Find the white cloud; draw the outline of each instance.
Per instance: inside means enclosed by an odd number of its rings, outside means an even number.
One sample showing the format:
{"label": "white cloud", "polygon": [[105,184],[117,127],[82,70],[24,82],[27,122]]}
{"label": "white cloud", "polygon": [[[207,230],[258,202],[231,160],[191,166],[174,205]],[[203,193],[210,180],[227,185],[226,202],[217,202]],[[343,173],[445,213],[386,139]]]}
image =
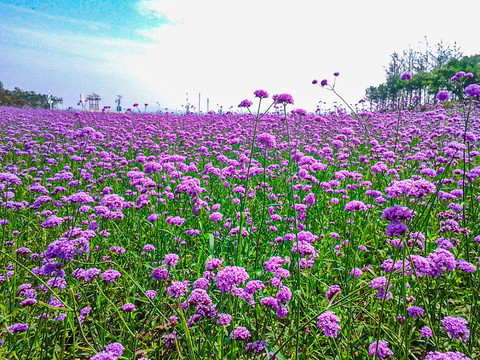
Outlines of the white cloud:
{"label": "white cloud", "polygon": [[383,66],[387,64],[391,53],[395,50],[401,51],[410,45],[414,47],[427,34],[433,42],[440,40],[475,43],[461,25],[456,33],[454,22],[466,24],[473,15],[467,12],[457,19],[451,17],[451,6],[445,7],[438,1],[404,1],[399,9],[394,9],[389,1],[325,1],[245,0],[241,2],[222,0],[144,0],[137,3],[140,13],[154,15],[167,23],[142,33],[156,44],[156,49],[144,56],[135,56],[130,60],[139,67],[135,75],[150,91],[162,94],[170,104],[184,103],[185,90],[192,94],[202,93],[204,97],[210,96],[215,104],[236,105],[245,97],[251,98],[254,90],[261,87],[270,92],[291,92],[299,106],[314,110],[318,100],[335,101],[333,95],[312,86],[311,81],[315,78],[330,77],[334,71],[340,71],[341,76],[338,80],[338,89],[352,104],[363,97],[365,88],[382,82],[384,78]]}

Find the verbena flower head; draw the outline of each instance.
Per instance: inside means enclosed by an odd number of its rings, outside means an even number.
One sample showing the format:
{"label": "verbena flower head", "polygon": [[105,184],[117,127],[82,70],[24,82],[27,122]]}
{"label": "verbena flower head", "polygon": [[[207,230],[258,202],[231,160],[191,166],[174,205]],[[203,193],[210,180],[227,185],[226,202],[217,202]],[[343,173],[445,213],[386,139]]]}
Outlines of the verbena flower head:
{"label": "verbena flower head", "polygon": [[21,323],[17,323],[12,325],[7,328],[10,333],[14,333],[23,332],[27,331],[29,327],[28,324]]}
{"label": "verbena flower head", "polygon": [[121,277],[121,273],[116,270],[110,269],[101,274],[101,277],[107,282],[114,282],[116,279]]}
{"label": "verbena flower head", "polygon": [[255,97],[257,97],[261,99],[268,98],[269,96],[269,95],[266,91],[259,89],[254,92]]}
{"label": "verbena flower head", "polygon": [[334,72],[333,76],[334,75],[336,77],[340,76],[339,75],[339,72]]}
{"label": "verbena flower head", "polygon": [[111,353],[115,356],[120,357],[118,356],[122,356],[124,350],[124,346],[120,343],[119,342],[115,342],[110,344],[106,347],[106,351]]}
{"label": "verbena flower head", "polygon": [[213,258],[206,264],[205,268],[210,271],[215,269],[221,267],[224,260],[222,259],[217,258]]}
{"label": "verbena flower head", "polygon": [[172,283],[172,285],[168,288],[167,289],[167,294],[171,296],[171,297],[178,298],[184,296],[188,290],[189,285],[189,281],[182,281],[184,282],[178,281],[176,281]]}
{"label": "verbena flower head", "polygon": [[170,267],[173,267],[177,265],[179,260],[179,256],[178,255],[174,253],[169,253],[171,254],[166,254],[162,263],[163,264]]}
{"label": "verbena flower head", "polygon": [[366,205],[361,201],[356,200],[352,200],[345,205],[345,210],[354,212],[355,211],[366,211],[368,210]]}
{"label": "verbena flower head", "polygon": [[400,221],[410,221],[414,215],[414,211],[405,206],[395,205],[395,206],[387,208],[382,212],[381,218],[386,220],[399,222]]}
{"label": "verbena flower head", "polygon": [[412,79],[412,74],[411,74],[407,72],[407,73],[402,74],[400,78],[403,82],[404,81]]}
{"label": "verbena flower head", "polygon": [[427,355],[424,360],[472,360],[461,352],[448,352],[442,353],[438,351],[434,351],[427,354]]}
{"label": "verbena flower head", "polygon": [[340,320],[333,311],[328,311],[323,313],[317,318],[318,320],[317,327],[319,327],[323,330],[324,334],[328,337],[335,338],[338,336],[338,332],[341,328],[339,324]]}
{"label": "verbena flower head", "polygon": [[258,143],[264,144],[266,148],[272,148],[276,147],[276,140],[274,135],[266,133],[262,133],[257,136],[257,139]]}
{"label": "verbena flower head", "polygon": [[468,325],[467,320],[461,317],[456,317],[448,316],[441,320],[445,331],[449,334],[454,338],[458,338],[463,340],[466,343],[470,333],[467,327]]}
{"label": "verbena flower head", "polygon": [[246,340],[250,338],[251,336],[250,332],[244,327],[236,327],[232,332],[230,335],[231,338],[235,340],[245,341]]}
{"label": "verbena flower head", "polygon": [[218,287],[222,292],[226,292],[231,290],[235,285],[235,287],[244,282],[250,277],[243,267],[235,266],[227,266],[217,274],[216,283]]}
{"label": "verbena flower head", "polygon": [[444,101],[448,100],[450,98],[450,94],[448,90],[443,90],[439,92],[436,97],[437,99],[438,100],[443,102]]}
{"label": "verbena flower head", "polygon": [[158,267],[160,268],[155,268],[152,272],[152,277],[157,280],[161,280],[167,279],[168,275],[169,277],[169,272],[166,268],[162,267]]}
{"label": "verbena flower head", "polygon": [[312,84],[315,84],[313,85],[318,84],[318,80],[314,79],[312,82]]}
{"label": "verbena flower head", "polygon": [[480,96],[480,85],[476,84],[470,84],[465,88],[465,92],[469,97]]}
{"label": "verbena flower head", "polygon": [[229,326],[232,320],[232,315],[224,313],[220,313],[217,315],[219,319],[216,323],[216,324],[224,326]]}
{"label": "verbena flower head", "polygon": [[[393,353],[389,347],[388,348],[389,344],[386,340],[379,340],[377,345],[377,341],[374,341],[369,347],[369,352],[368,352],[370,356],[376,356],[376,355],[381,359],[386,358],[393,355]],[[377,352],[378,349],[378,354]]]}
{"label": "verbena flower head", "polygon": [[341,289],[339,285],[331,285],[328,290],[325,294],[325,295],[327,298],[329,302],[333,296],[338,293],[341,293]]}
{"label": "verbena flower head", "polygon": [[238,106],[240,108],[244,107],[248,108],[248,107],[252,106],[253,103],[250,100],[246,99],[242,101]]}
{"label": "verbena flower head", "polygon": [[293,97],[289,94],[285,93],[281,94],[278,94],[273,96],[273,99],[276,105],[277,104],[287,105],[289,104],[293,105],[294,103]]}
{"label": "verbena flower head", "polygon": [[122,310],[126,312],[133,312],[135,309],[135,305],[132,303],[127,303],[122,306]]}
{"label": "verbena flower head", "polygon": [[321,86],[323,87],[327,85],[328,85],[328,83],[327,79],[323,79],[322,81],[321,79]]}
{"label": "verbena flower head", "polygon": [[415,317],[413,318],[418,319],[418,316],[424,317],[424,309],[418,306],[411,306],[407,308],[407,310],[410,316]]}
{"label": "verbena flower head", "polygon": [[425,326],[420,329],[421,337],[424,338],[429,338],[433,336],[433,333],[431,328],[427,326]]}

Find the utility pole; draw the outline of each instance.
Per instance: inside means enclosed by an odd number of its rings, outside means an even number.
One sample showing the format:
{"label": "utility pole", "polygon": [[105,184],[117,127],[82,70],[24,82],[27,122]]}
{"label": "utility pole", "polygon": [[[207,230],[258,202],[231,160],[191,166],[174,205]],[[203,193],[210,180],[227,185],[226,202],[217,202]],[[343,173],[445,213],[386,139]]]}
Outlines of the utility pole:
{"label": "utility pole", "polygon": [[209,111],[209,98],[207,98],[207,114]]}
{"label": "utility pole", "polygon": [[198,109],[198,113],[201,113],[201,95],[199,91]]}

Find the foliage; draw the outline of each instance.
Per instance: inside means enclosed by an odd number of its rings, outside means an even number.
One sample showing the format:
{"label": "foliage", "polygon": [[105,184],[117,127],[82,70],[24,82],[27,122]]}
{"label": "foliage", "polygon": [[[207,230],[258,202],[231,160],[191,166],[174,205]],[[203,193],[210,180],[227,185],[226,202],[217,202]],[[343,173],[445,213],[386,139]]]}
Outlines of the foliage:
{"label": "foliage", "polygon": [[[33,91],[24,91],[17,87],[12,90],[4,89],[2,81],[0,84],[0,106],[18,107],[27,108],[38,108],[49,109],[48,95],[42,94],[38,94]],[[54,109],[58,104],[63,102],[63,98],[52,96],[51,99]]]}
{"label": "foliage", "polygon": [[[480,55],[463,56],[456,44],[452,47],[440,42],[434,48],[428,47],[428,41],[424,53],[412,49],[404,50],[402,55],[394,52],[391,56],[391,61],[386,69],[386,82],[377,86],[370,86],[366,91],[366,99],[372,102],[385,104],[393,102],[408,101],[419,105],[432,104],[436,102],[436,94],[442,90],[449,90],[455,99],[460,100],[463,95],[463,89],[459,89],[449,79],[459,71],[471,72],[475,75],[467,84],[474,83],[476,79],[480,78]],[[403,82],[400,78],[403,73],[409,73],[413,75],[412,79]]]}

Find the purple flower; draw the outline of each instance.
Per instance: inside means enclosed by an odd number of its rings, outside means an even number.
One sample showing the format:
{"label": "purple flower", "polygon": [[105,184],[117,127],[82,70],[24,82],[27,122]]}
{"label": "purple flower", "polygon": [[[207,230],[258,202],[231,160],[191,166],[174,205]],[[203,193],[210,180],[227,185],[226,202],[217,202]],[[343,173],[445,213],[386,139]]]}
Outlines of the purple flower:
{"label": "purple flower", "polygon": [[236,327],[232,332],[230,335],[231,338],[235,340],[238,340],[243,341],[249,339],[251,336],[250,332],[244,327]]}
{"label": "purple flower", "polygon": [[279,301],[276,299],[270,296],[266,297],[265,297],[260,300],[261,304],[262,304],[272,309],[278,309],[279,305]]}
{"label": "purple flower", "polygon": [[404,224],[400,222],[392,222],[387,226],[386,231],[386,235],[389,236],[394,237],[398,237],[404,234],[408,229],[408,227]]}
{"label": "purple flower", "polygon": [[272,135],[267,133],[262,133],[257,136],[257,139],[258,143],[264,144],[266,148],[272,148],[276,147],[276,141],[275,136]]}
{"label": "purple flower", "polygon": [[255,294],[257,291],[265,288],[265,286],[261,280],[252,280],[247,283],[245,287],[245,292],[249,294]]}
{"label": "purple flower", "polygon": [[433,333],[431,328],[427,326],[425,326],[420,329],[421,337],[424,338],[429,338],[433,336]]}
{"label": "purple flower", "polygon": [[102,351],[102,352],[96,354],[89,359],[92,360],[117,360],[118,358],[118,357],[111,353],[106,351]]}
{"label": "purple flower", "polygon": [[250,100],[246,99],[242,101],[238,106],[240,108],[244,107],[248,108],[248,107],[252,106],[253,103]]}
{"label": "purple flower", "polygon": [[113,283],[116,279],[121,277],[121,273],[115,270],[111,269],[108,270],[101,274],[101,277],[107,282]]}
{"label": "purple flower", "polygon": [[224,326],[229,326],[231,322],[232,318],[232,315],[224,313],[221,313],[217,315],[219,319],[216,324]]}
{"label": "purple flower", "polygon": [[242,283],[248,280],[249,276],[243,267],[235,266],[227,266],[217,274],[216,281],[217,287],[223,292],[230,291],[232,287],[237,286]]}
{"label": "purple flower", "polygon": [[161,215],[154,213],[152,214],[151,214],[147,217],[147,221],[151,222],[156,221],[159,217]]}
{"label": "purple flower", "polygon": [[408,208],[403,206],[395,205],[395,206],[387,208],[382,212],[381,218],[384,219],[394,222],[406,221],[410,221],[414,215],[414,211]]}
{"label": "purple flower", "polygon": [[466,343],[470,333],[467,327],[468,323],[464,318],[460,317],[454,317],[448,316],[441,320],[444,327],[444,330],[448,333],[454,338],[460,338]]}
{"label": "purple flower", "polygon": [[323,79],[322,81],[321,79],[321,86],[323,87],[327,85],[328,85],[328,83],[327,79]]}
{"label": "purple flower", "polygon": [[424,309],[420,307],[416,306],[411,306],[407,308],[407,310],[410,316],[415,317],[413,318],[418,319],[418,315],[421,315],[419,316],[424,317]]}
{"label": "purple flower", "polygon": [[167,290],[167,294],[171,296],[171,297],[178,298],[184,296],[188,290],[189,285],[189,281],[182,281],[184,282],[178,281],[176,281],[172,283],[172,284]]}
{"label": "purple flower", "polygon": [[48,228],[61,225],[63,223],[64,219],[59,217],[55,215],[52,215],[44,221],[42,223],[40,226],[43,228]]}
{"label": "purple flower", "polygon": [[476,84],[470,84],[465,88],[465,92],[469,97],[480,96],[480,85]]}
{"label": "purple flower", "polygon": [[430,263],[432,270],[431,276],[435,277],[435,278],[442,274],[445,270],[453,271],[456,266],[456,262],[455,258],[453,254],[447,250],[443,249],[437,249],[429,254],[427,258]]}
{"label": "purple flower", "polygon": [[106,351],[111,353],[115,356],[120,357],[118,356],[122,356],[124,350],[124,346],[120,343],[116,342],[110,344],[106,347]]}
{"label": "purple flower", "polygon": [[350,273],[350,275],[356,277],[356,278],[360,278],[361,277],[363,273],[361,269],[359,268],[353,268]]}
{"label": "purple flower", "polygon": [[386,358],[393,355],[393,353],[389,347],[388,348],[389,344],[386,340],[379,340],[378,343],[375,340],[369,347],[369,354],[370,356],[374,356],[379,355],[377,356],[381,359]]}
{"label": "purple flower", "polygon": [[158,267],[160,268],[155,268],[152,273],[152,277],[157,280],[163,280],[168,278],[169,272],[166,268],[162,267]]}
{"label": "purple flower", "polygon": [[132,303],[127,303],[122,306],[122,310],[126,312],[133,312],[135,309],[135,305]]}
{"label": "purple flower", "polygon": [[143,250],[149,252],[155,250],[155,249],[154,245],[150,244],[147,244],[143,246]]}
{"label": "purple flower", "polygon": [[471,360],[471,359],[460,352],[450,352],[442,353],[438,351],[434,351],[427,354],[427,355],[424,360]]}
{"label": "purple flower", "polygon": [[339,72],[334,72],[334,74],[333,74],[335,77],[339,76]]}
{"label": "purple flower", "polygon": [[341,289],[339,285],[331,285],[328,290],[325,294],[325,295],[327,298],[329,302],[333,296],[338,293],[341,293]]}
{"label": "purple flower", "polygon": [[339,326],[340,320],[333,311],[328,311],[323,313],[317,318],[318,320],[317,327],[323,328],[322,329],[324,333],[327,337],[336,338],[338,335],[338,331],[342,328]]}
{"label": "purple flower", "polygon": [[207,290],[207,289],[210,285],[210,284],[209,280],[203,277],[201,277],[194,282],[193,287],[195,289],[200,289]]}
{"label": "purple flower", "polygon": [[154,290],[146,290],[145,293],[147,297],[151,299],[155,298],[155,297],[157,294],[158,293]]}
{"label": "purple flower", "polygon": [[222,213],[218,212],[212,212],[214,213],[210,214],[209,219],[210,220],[213,222],[217,222],[222,221],[223,216]]}
{"label": "purple flower", "polygon": [[268,98],[269,95],[268,94],[266,91],[259,89],[254,92],[255,97],[257,97],[261,99],[266,98]]}
{"label": "purple flower", "polygon": [[92,203],[95,201],[94,200],[89,194],[82,191],[81,191],[71,195],[65,200],[69,203],[86,204]]}
{"label": "purple flower", "polygon": [[412,74],[408,73],[405,73],[401,75],[400,79],[403,81],[409,80],[412,79]]}
{"label": "purple flower", "polygon": [[28,324],[18,323],[12,325],[7,328],[10,333],[14,333],[23,332],[27,331],[29,327]]}
{"label": "purple flower", "polygon": [[[376,296],[383,299],[384,298],[388,299],[391,298],[392,294],[390,292],[386,293],[387,291],[386,286],[388,282],[386,278],[387,277],[382,276],[371,280],[371,285],[369,286],[373,289],[377,289],[377,293]],[[392,284],[388,284],[388,288],[389,288],[393,285]]]}
{"label": "purple flower", "polygon": [[450,93],[446,90],[441,90],[436,96],[437,100],[442,101],[442,102],[448,100],[450,97]]}
{"label": "purple flower", "polygon": [[176,266],[179,260],[179,256],[177,254],[171,253],[170,254],[166,254],[162,264],[172,267]]}
{"label": "purple flower", "polygon": [[212,301],[210,297],[207,292],[203,289],[198,288],[193,290],[190,294],[188,298],[188,304],[191,305],[197,306],[198,305],[208,305],[212,304]]}
{"label": "purple flower", "polygon": [[355,200],[348,202],[345,206],[345,210],[348,211],[366,211],[368,210],[366,206],[362,201]]}
{"label": "purple flower", "polygon": [[276,299],[282,302],[286,302],[290,301],[292,297],[292,293],[289,287],[285,286],[281,286],[279,290],[276,295]]}
{"label": "purple flower", "polygon": [[289,94],[285,93],[283,94],[279,94],[275,95],[272,97],[276,105],[277,104],[287,105],[289,104],[293,105],[294,103],[293,97]]}
{"label": "purple flower", "polygon": [[222,266],[223,260],[224,259],[212,258],[207,264],[205,267],[206,269],[211,271]]}
{"label": "purple flower", "polygon": [[318,83],[318,80],[314,79],[312,82],[313,85],[314,83],[314,85]]}
{"label": "purple flower", "polygon": [[475,272],[477,269],[474,265],[464,260],[458,259],[456,261],[457,268],[458,268],[464,272]]}

